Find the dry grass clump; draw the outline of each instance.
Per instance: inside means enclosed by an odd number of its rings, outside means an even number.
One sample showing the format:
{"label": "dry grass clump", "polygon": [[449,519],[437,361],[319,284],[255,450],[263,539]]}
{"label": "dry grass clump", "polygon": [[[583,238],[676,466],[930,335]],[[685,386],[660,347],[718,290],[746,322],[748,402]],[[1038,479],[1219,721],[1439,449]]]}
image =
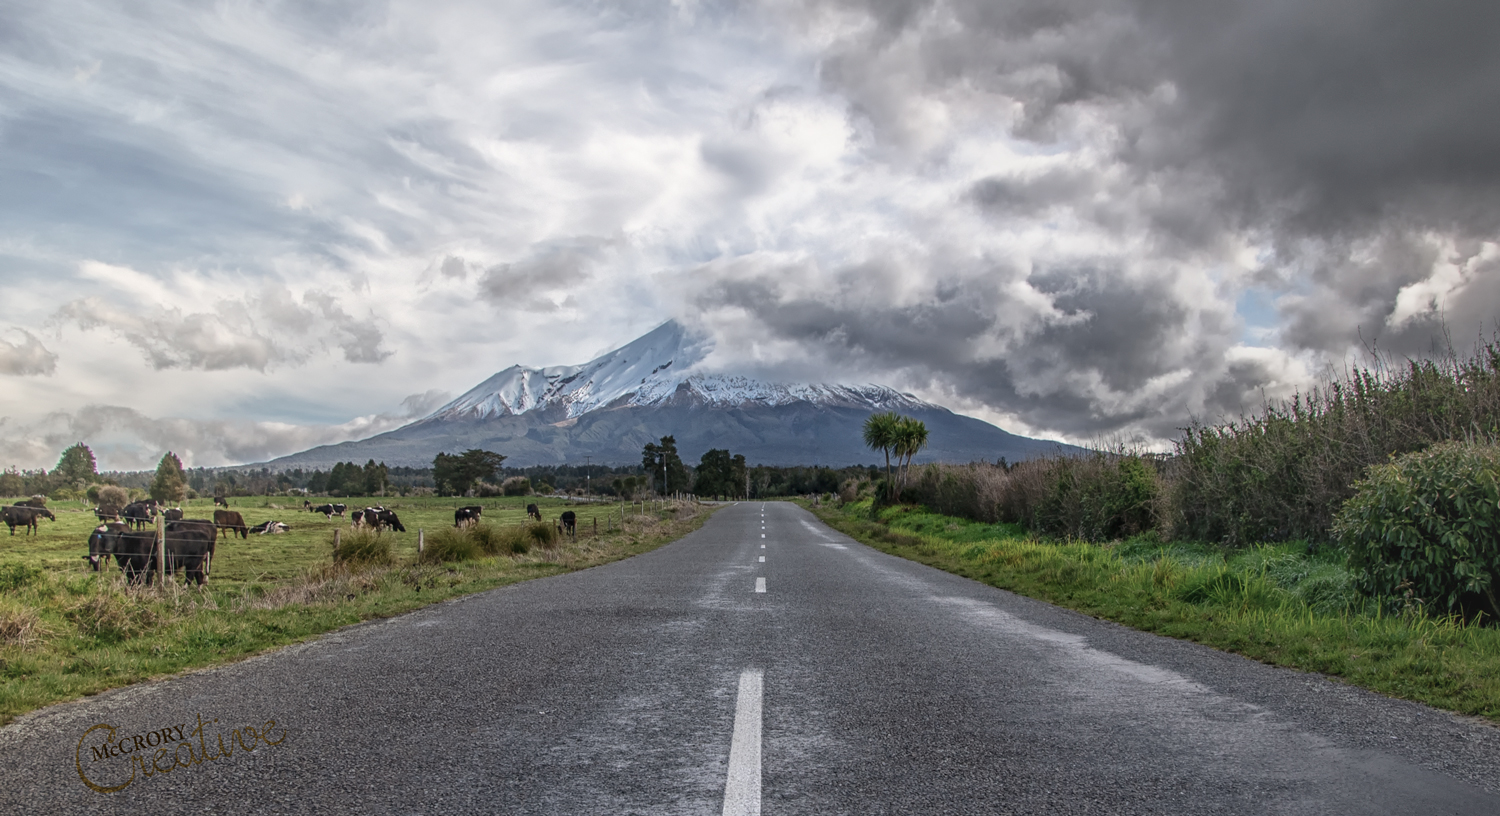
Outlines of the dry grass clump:
{"label": "dry grass clump", "polygon": [[46,633],[37,612],[29,606],[8,598],[0,598],[0,646],[27,646]]}
{"label": "dry grass clump", "polygon": [[432,564],[473,560],[481,554],[481,548],[468,529],[439,528],[426,536],[424,549],[417,556],[417,563]]}
{"label": "dry grass clump", "polygon": [[115,585],[104,585],[96,592],[87,595],[64,610],[64,616],[75,624],[81,633],[101,640],[122,641],[144,634],[172,620],[172,614],[161,609],[146,592],[121,592]]}
{"label": "dry grass clump", "polygon": [[395,563],[391,540],[367,529],[358,529],[349,531],[343,535],[333,550],[334,562],[356,566],[389,566]]}
{"label": "dry grass clump", "polygon": [[558,545],[561,538],[555,526],[550,522],[535,522],[525,526],[524,530],[535,545],[545,549],[550,549]]}
{"label": "dry grass clump", "polygon": [[487,555],[521,555],[528,552],[534,541],[529,531],[522,528],[510,527],[496,527],[486,524],[479,524],[472,527],[467,531],[481,551]]}
{"label": "dry grass clump", "polygon": [[357,569],[349,562],[336,562],[322,568],[309,570],[292,581],[275,585],[262,592],[245,596],[238,605],[240,609],[273,610],[291,606],[305,606],[317,604],[334,604],[380,588],[386,577],[384,569]]}

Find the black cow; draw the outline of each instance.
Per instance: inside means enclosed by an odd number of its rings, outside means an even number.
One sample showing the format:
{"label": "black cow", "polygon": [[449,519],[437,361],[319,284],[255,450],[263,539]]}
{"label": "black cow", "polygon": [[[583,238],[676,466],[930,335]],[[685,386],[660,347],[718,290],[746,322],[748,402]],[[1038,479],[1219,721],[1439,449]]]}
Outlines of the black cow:
{"label": "black cow", "polygon": [[366,508],[364,515],[365,524],[379,532],[382,528],[389,528],[396,532],[406,532],[406,528],[401,523],[398,517],[393,511],[378,507],[376,508]]}
{"label": "black cow", "polygon": [[135,529],[144,529],[155,514],[154,502],[138,501],[127,505],[121,512],[121,518],[125,523],[131,525]]}
{"label": "black cow", "polygon": [[219,531],[230,538],[237,532],[243,540],[248,537],[248,528],[239,511],[219,510],[214,510],[214,521]]}
{"label": "black cow", "polygon": [[527,505],[526,510],[528,516],[538,522],[542,520],[540,511],[537,505],[533,503]]}
{"label": "black cow", "polygon": [[[179,570],[184,571],[186,581],[199,585],[205,583],[217,541],[217,531],[211,532],[199,525],[185,525],[181,520],[168,527],[165,533],[166,554],[165,571],[167,575],[174,575]],[[152,584],[152,573],[147,574],[147,585]]]}
{"label": "black cow", "polygon": [[40,508],[45,508],[47,499],[43,496],[34,496],[30,498],[16,503],[17,506]]}
{"label": "black cow", "polygon": [[39,532],[38,521],[42,516],[55,521],[56,517],[52,512],[43,507],[39,508],[30,506],[13,505],[5,507],[0,513],[0,517],[9,528],[12,537],[17,526],[27,527],[27,534],[34,534]]}
{"label": "black cow", "polygon": [[166,521],[181,521],[184,517],[184,511],[179,507],[175,508],[168,508],[163,511]]}
{"label": "black cow", "polygon": [[576,514],[572,511],[564,511],[560,516],[560,522],[564,532],[571,537],[576,537]]}
{"label": "black cow", "polygon": [[94,508],[93,511],[100,522],[118,521],[120,516],[121,509],[117,507],[109,505],[101,505]]}
{"label": "black cow", "polygon": [[221,496],[215,496],[213,500],[213,505],[217,507],[221,506],[225,508],[229,508],[229,505],[226,498]]}
{"label": "black cow", "polygon": [[[152,584],[157,566],[158,545],[155,531],[134,531],[124,524],[105,524],[95,529],[89,539],[90,553],[88,557],[97,571],[104,557],[112,555],[130,582],[139,583],[143,577],[148,586]],[[183,520],[170,523],[165,530],[165,573],[172,576],[181,569],[189,582],[201,585],[205,582],[215,548],[216,535],[210,522],[199,520]]]}
{"label": "black cow", "polygon": [[482,512],[482,506],[465,506],[455,510],[455,527],[462,527],[477,523],[480,519]]}
{"label": "black cow", "polygon": [[206,519],[185,519],[176,521],[169,521],[166,525],[166,533],[169,540],[168,555],[172,558],[173,550],[172,538],[180,533],[191,530],[197,530],[201,534],[198,538],[207,538],[211,543],[207,552],[208,562],[204,566],[204,572],[208,572],[211,568],[212,557],[215,552],[218,538],[218,527],[214,522]]}

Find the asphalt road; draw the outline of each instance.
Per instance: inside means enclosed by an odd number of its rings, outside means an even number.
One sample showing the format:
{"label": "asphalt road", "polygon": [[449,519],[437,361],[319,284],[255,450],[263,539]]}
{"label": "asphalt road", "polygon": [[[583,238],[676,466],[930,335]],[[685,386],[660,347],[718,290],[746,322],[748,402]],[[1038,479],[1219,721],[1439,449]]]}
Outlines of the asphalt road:
{"label": "asphalt road", "polygon": [[1500,729],[1291,671],[1101,622],[873,551],[825,527],[795,505],[772,503],[725,507],[692,536],[643,556],[574,574],[528,582],[343,631],[257,659],[43,710],[0,730],[0,813],[721,814],[1159,813],[1164,814],[1500,814]]}

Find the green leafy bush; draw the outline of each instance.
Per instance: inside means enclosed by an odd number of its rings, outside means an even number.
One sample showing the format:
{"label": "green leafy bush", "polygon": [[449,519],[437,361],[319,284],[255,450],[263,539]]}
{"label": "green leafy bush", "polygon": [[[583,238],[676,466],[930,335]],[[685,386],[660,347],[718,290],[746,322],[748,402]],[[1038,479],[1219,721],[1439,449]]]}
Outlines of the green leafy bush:
{"label": "green leafy bush", "polygon": [[42,569],[28,564],[20,563],[7,563],[0,566],[0,591],[15,591],[32,584],[45,580],[45,574]]}
{"label": "green leafy bush", "polygon": [[1500,611],[1496,582],[1500,574],[1500,447],[1453,441],[1399,457],[1387,464],[1371,467],[1335,520],[1334,532],[1348,553],[1356,587],[1361,593],[1378,598],[1395,598],[1409,593],[1432,610],[1469,616],[1482,612],[1494,618]]}
{"label": "green leafy bush", "polygon": [[549,522],[536,522],[528,525],[524,528],[534,543],[538,546],[549,549],[557,545],[560,537],[555,526]]}

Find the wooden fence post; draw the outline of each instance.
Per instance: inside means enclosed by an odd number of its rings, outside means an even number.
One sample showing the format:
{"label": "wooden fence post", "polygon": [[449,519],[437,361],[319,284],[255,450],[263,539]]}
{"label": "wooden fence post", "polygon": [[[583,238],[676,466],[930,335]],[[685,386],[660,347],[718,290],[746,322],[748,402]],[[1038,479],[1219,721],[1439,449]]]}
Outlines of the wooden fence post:
{"label": "wooden fence post", "polygon": [[157,561],[157,570],[158,578],[162,586],[165,587],[165,520],[163,515],[156,515]]}
{"label": "wooden fence post", "polygon": [[420,555],[425,550],[425,537],[423,528],[419,528],[418,533],[417,546],[417,550]]}
{"label": "wooden fence post", "polygon": [[337,527],[334,529],[333,542],[334,551],[337,551],[340,545],[341,539],[341,527]]}

